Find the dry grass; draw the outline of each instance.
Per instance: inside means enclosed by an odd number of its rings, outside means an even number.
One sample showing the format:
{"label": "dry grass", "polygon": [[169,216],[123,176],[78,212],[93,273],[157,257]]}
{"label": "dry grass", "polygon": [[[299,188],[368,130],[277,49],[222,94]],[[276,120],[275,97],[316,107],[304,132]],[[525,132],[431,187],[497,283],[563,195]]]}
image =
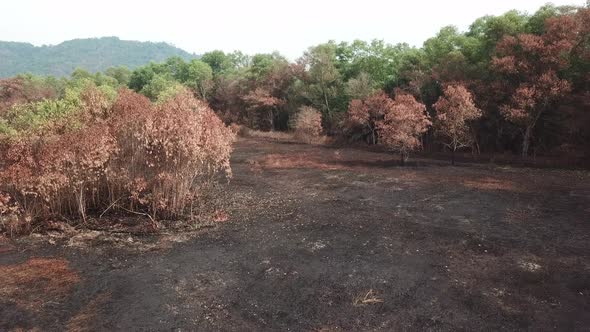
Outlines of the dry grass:
{"label": "dry grass", "polygon": [[78,273],[69,267],[69,263],[66,259],[43,258],[32,258],[20,264],[0,266],[0,296],[5,299],[12,300],[20,307],[27,309],[36,311],[40,309],[45,302],[59,302],[65,299],[76,283],[80,281]]}
{"label": "dry grass", "polygon": [[362,306],[374,304],[383,303],[382,299],[378,298],[376,292],[372,289],[371,289],[365,293],[363,293],[358,296],[354,298],[353,303],[354,306]]}
{"label": "dry grass", "polygon": [[86,304],[76,315],[69,319],[67,326],[67,332],[73,332],[92,331],[92,322],[96,320],[97,314],[101,311],[103,306],[111,299],[111,292],[106,292],[98,295]]}
{"label": "dry grass", "polygon": [[8,252],[14,250],[14,247],[6,237],[2,235],[0,235],[0,254]]}
{"label": "dry grass", "polygon": [[470,188],[481,190],[491,190],[514,191],[523,191],[523,188],[517,186],[514,182],[507,180],[502,180],[489,177],[479,179],[475,180],[467,180],[463,181],[463,185]]}
{"label": "dry grass", "polygon": [[276,131],[262,131],[250,129],[244,127],[239,130],[240,136],[251,138],[263,138],[280,141],[294,141],[295,139],[292,133]]}
{"label": "dry grass", "polygon": [[340,170],[347,169],[349,168],[342,165],[334,164],[327,162],[326,158],[318,158],[312,155],[304,153],[294,153],[292,154],[270,154],[252,162],[253,168],[261,167],[267,169],[284,169],[307,168],[326,170]]}

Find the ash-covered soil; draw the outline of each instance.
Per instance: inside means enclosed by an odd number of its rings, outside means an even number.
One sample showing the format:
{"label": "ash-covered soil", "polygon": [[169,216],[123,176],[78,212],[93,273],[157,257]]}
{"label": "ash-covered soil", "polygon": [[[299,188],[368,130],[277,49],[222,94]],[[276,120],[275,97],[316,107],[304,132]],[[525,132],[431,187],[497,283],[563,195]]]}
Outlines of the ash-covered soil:
{"label": "ash-covered soil", "polygon": [[211,227],[149,235],[101,230],[53,233],[25,237],[16,240],[0,239],[0,330],[73,331],[155,330],[196,331],[298,331],[425,330],[440,331],[471,330],[587,330],[590,326],[590,176],[588,172],[506,167],[466,163],[453,167],[442,161],[420,159],[400,168],[394,155],[352,149],[315,146],[260,139],[240,139],[233,157],[234,177],[221,197],[225,217]]}

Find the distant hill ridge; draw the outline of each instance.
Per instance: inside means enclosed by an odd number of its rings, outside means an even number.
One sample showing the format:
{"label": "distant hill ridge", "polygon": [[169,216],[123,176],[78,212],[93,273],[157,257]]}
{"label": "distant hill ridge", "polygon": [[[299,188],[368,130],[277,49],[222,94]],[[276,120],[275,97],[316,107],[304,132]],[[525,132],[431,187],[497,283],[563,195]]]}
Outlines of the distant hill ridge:
{"label": "distant hill ridge", "polygon": [[68,76],[78,67],[92,72],[103,71],[110,67],[123,65],[132,69],[150,62],[150,61],[161,62],[172,56],[179,56],[185,59],[189,59],[198,57],[170,44],[162,42],[157,43],[121,40],[117,37],[104,37],[100,38],[76,39],[63,42],[57,45],[37,47],[28,43],[0,41],[0,77],[10,77],[22,73],[30,73],[41,75]]}

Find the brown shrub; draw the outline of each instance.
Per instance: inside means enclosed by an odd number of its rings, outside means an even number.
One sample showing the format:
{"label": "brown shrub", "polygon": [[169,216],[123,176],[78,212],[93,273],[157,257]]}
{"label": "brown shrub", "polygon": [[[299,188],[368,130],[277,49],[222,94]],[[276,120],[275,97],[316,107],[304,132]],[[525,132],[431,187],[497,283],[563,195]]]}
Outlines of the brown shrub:
{"label": "brown shrub", "polygon": [[322,132],[322,118],[321,113],[314,108],[309,106],[302,106],[295,117],[293,126],[295,131],[295,138],[304,142],[309,143],[318,142],[321,136]]}
{"label": "brown shrub", "polygon": [[115,207],[137,213],[148,214],[153,220],[157,217],[177,217],[187,214],[202,190],[211,184],[219,172],[231,177],[229,159],[235,135],[221,121],[205,103],[184,91],[162,104],[154,105],[146,98],[129,90],[121,90],[114,104],[110,105],[98,90],[87,90],[81,96],[82,102],[81,111],[74,114],[79,120],[75,126],[51,126],[22,137],[0,137],[0,190],[0,228],[18,229],[12,223],[15,219],[24,224],[57,216],[77,215],[85,220],[88,211],[101,211]]}

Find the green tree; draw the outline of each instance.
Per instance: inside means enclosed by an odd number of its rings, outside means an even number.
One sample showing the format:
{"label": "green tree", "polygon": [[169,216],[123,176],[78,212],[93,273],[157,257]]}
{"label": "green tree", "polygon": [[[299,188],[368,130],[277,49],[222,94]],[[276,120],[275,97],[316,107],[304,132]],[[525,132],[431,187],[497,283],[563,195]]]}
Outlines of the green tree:
{"label": "green tree", "polygon": [[131,75],[131,72],[127,67],[123,66],[119,66],[117,67],[111,67],[109,68],[105,71],[105,75],[109,76],[113,78],[117,81],[120,86],[127,86],[129,83]]}
{"label": "green tree", "polygon": [[337,65],[338,69],[342,75],[343,80],[346,81],[358,76],[362,72],[368,74],[378,87],[382,88],[391,86],[393,82],[397,80],[401,62],[401,54],[411,47],[406,44],[400,44],[394,45],[388,44],[380,40],[374,40],[369,43],[363,41],[357,40],[350,44],[345,42],[338,44],[336,49]]}
{"label": "green tree", "polygon": [[140,92],[149,98],[154,101],[158,100],[161,94],[165,91],[169,90],[179,83],[173,79],[169,74],[155,74],[148,83],[143,86]]}
{"label": "green tree", "polygon": [[192,88],[196,91],[201,98],[206,99],[212,87],[213,73],[212,68],[206,63],[202,61],[194,59],[188,64],[187,69],[186,79],[183,83]]}
{"label": "green tree", "polygon": [[306,96],[309,101],[316,108],[324,114],[323,118],[327,125],[326,128],[333,126],[335,112],[344,112],[347,102],[342,99],[344,95],[343,91],[343,83],[339,72],[336,66],[336,45],[332,42],[326,44],[322,44],[311,48],[307,51],[301,61],[309,68],[308,74],[309,78]]}
{"label": "green tree", "polygon": [[215,50],[203,54],[200,60],[205,63],[209,65],[212,70],[214,76],[218,75],[226,72],[234,68],[234,64],[232,62],[232,58],[224,53],[223,51],[219,50]]}
{"label": "green tree", "polygon": [[167,59],[165,63],[166,70],[172,77],[181,82],[187,81],[188,75],[188,65],[183,58],[176,56]]}
{"label": "green tree", "polygon": [[528,19],[526,15],[515,10],[511,10],[500,16],[485,16],[477,19],[470,27],[468,31],[465,35],[470,38],[466,43],[466,47],[464,47],[464,54],[473,62],[484,62],[488,63],[494,53],[496,45],[505,35],[509,35],[513,36],[525,32]]}
{"label": "green tree", "polygon": [[141,92],[145,85],[151,82],[155,75],[160,75],[169,74],[169,70],[165,64],[157,64],[153,62],[145,66],[140,67],[134,70],[131,74],[129,82],[129,88],[130,88],[137,92]]}

